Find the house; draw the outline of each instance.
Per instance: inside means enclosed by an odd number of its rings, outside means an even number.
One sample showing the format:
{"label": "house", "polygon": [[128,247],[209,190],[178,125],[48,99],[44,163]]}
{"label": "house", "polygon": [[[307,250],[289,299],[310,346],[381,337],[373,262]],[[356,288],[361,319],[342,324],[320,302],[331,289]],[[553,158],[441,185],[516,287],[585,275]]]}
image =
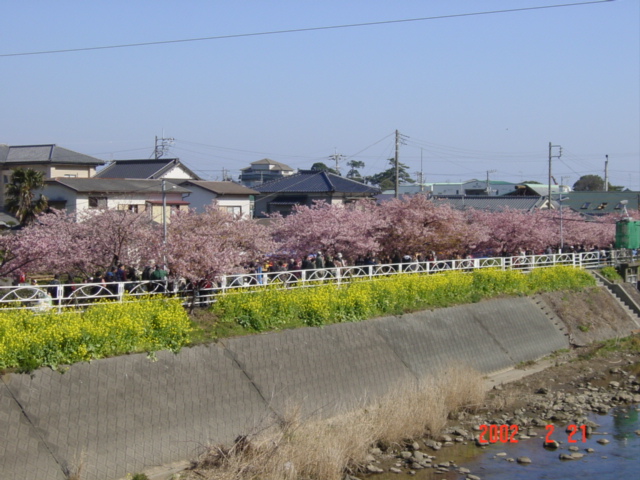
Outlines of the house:
{"label": "house", "polygon": [[282,163],[266,158],[263,159],[252,163],[251,162],[250,167],[243,168],[239,177],[240,182],[247,187],[251,187],[292,175],[294,173],[294,169]]}
{"label": "house", "polygon": [[5,194],[5,187],[10,181],[12,170],[19,168],[27,168],[42,172],[46,179],[58,177],[65,178],[89,178],[95,175],[97,166],[104,165],[105,161],[61,147],[54,144],[43,144],[41,145],[22,145],[16,146],[0,145],[0,208],[4,208]]}
{"label": "house", "polygon": [[70,212],[80,212],[97,208],[106,208],[136,212],[147,212],[154,221],[161,222],[163,215],[163,201],[166,205],[167,219],[172,209],[186,208],[190,203],[184,199],[190,192],[188,189],[164,180],[136,179],[69,178],[47,179],[41,192],[49,199],[49,206],[53,208],[64,209]]}
{"label": "house", "polygon": [[260,193],[255,202],[255,217],[261,217],[277,212],[286,215],[290,213],[295,205],[312,205],[314,201],[322,200],[330,204],[343,204],[366,198],[371,198],[380,193],[379,189],[329,172],[313,170],[301,170],[295,174],[254,187]]}
{"label": "house", "polygon": [[241,218],[253,218],[254,198],[259,192],[234,182],[228,181],[211,181],[187,180],[178,183],[183,187],[187,189],[191,192],[188,198],[191,208],[195,209],[198,213],[202,213],[207,205],[209,205],[215,200],[220,208],[232,214]]}
{"label": "house", "polygon": [[109,163],[106,167],[95,174],[95,178],[145,179],[161,179],[161,178],[173,180],[201,180],[201,178],[182,163],[176,158],[160,159],[116,160]]}

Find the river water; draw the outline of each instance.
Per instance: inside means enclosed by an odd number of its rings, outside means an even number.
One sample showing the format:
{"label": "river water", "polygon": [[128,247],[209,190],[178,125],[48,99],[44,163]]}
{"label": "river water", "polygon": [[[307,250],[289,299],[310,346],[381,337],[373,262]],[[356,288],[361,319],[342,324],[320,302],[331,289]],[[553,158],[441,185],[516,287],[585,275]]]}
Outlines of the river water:
{"label": "river water", "polygon": [[[466,468],[483,480],[550,480],[583,479],[611,480],[640,478],[640,436],[634,432],[640,429],[639,406],[613,409],[608,415],[592,415],[588,418],[601,426],[593,430],[598,433],[588,436],[583,443],[581,435],[575,435],[576,443],[568,443],[568,435],[563,427],[556,427],[551,437],[562,444],[558,450],[547,450],[542,445],[546,431],[541,428],[537,429],[538,436],[527,440],[521,440],[516,444],[494,444],[480,449],[474,445],[446,447],[435,454],[438,462],[454,461],[457,466]],[[434,479],[449,480],[465,478],[455,471],[437,475],[433,469],[417,470],[415,475],[387,473],[368,477],[372,480],[404,480],[409,479],[430,480]],[[560,453],[571,453],[567,448],[573,445],[579,448],[584,457],[576,460],[559,460]],[[527,457],[533,462],[527,466],[506,460]],[[606,445],[601,445],[596,441],[605,438],[610,442]],[[586,453],[587,448],[595,449],[595,453]],[[432,454],[425,447],[424,452]]]}

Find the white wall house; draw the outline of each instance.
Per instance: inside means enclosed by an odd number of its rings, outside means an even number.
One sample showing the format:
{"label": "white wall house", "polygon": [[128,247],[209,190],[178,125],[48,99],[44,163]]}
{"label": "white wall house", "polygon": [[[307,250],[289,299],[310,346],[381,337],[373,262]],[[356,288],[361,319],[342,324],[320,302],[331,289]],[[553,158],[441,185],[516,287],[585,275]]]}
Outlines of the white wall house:
{"label": "white wall house", "polygon": [[148,212],[151,219],[158,222],[162,222],[163,212],[163,197],[167,207],[166,218],[170,218],[171,209],[187,208],[190,204],[185,198],[191,192],[180,186],[168,181],[156,180],[100,179],[58,178],[45,181],[46,185],[41,192],[47,197],[52,208],[65,209],[69,212],[80,212],[100,208],[105,208],[137,212]]}
{"label": "white wall house", "polygon": [[219,208],[241,218],[252,218],[254,206],[254,198],[259,192],[234,182],[228,181],[221,182],[213,181],[207,181],[189,180],[184,182],[180,182],[180,186],[184,187],[191,192],[187,198],[190,204],[190,208],[194,209],[199,213],[204,212],[205,207],[216,201]]}
{"label": "white wall house", "polygon": [[14,169],[21,168],[27,168],[42,172],[45,179],[58,177],[63,178],[89,178],[96,174],[96,168],[104,164],[102,160],[60,147],[54,144],[44,144],[42,145],[22,145],[16,146],[0,145],[0,208],[4,207],[5,187],[9,182]]}

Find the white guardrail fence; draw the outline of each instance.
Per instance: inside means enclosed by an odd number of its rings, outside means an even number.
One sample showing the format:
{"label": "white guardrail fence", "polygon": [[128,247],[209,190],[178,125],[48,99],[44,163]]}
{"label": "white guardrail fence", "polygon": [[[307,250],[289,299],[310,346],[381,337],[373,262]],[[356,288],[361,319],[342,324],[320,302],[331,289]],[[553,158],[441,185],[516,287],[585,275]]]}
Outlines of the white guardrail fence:
{"label": "white guardrail fence", "polygon": [[153,281],[100,283],[85,283],[50,285],[22,285],[0,287],[0,308],[11,309],[28,309],[37,311],[62,310],[66,308],[82,308],[105,299],[121,302],[135,301],[136,297],[152,295],[176,296],[183,298],[185,306],[193,302],[198,306],[204,306],[214,302],[217,295],[231,291],[241,292],[252,291],[258,286],[271,286],[277,288],[291,288],[310,287],[325,283],[341,284],[357,279],[366,279],[401,274],[428,274],[449,271],[469,271],[486,268],[507,270],[511,269],[529,271],[535,268],[543,268],[563,265],[587,269],[628,262],[634,259],[628,250],[606,251],[486,258],[477,258],[389,264],[350,266],[320,269],[257,273],[241,273],[223,276],[218,282],[201,282],[194,293],[193,286],[177,279]]}

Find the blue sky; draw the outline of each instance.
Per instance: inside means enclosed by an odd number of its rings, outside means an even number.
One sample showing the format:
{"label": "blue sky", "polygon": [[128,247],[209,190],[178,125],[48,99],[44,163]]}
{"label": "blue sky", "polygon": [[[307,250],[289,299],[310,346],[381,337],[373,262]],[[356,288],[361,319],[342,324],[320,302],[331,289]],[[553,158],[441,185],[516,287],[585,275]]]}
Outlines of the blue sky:
{"label": "blue sky", "polygon": [[485,179],[489,169],[494,180],[547,182],[549,141],[564,148],[561,159],[554,159],[553,175],[571,185],[583,174],[604,175],[604,157],[608,154],[611,183],[640,191],[640,0],[618,0],[585,5],[326,30],[40,55],[1,56],[8,54],[140,43],[452,15],[571,3],[577,1],[493,0],[213,1],[34,1],[4,2],[0,48],[1,90],[0,142],[10,145],[52,143],[104,159],[147,158],[152,154],[155,135],[175,138],[168,154],[177,157],[205,178],[220,179],[224,168],[235,176],[251,162],[266,157],[303,169],[338,152],[347,160],[365,161],[364,175],[387,169],[387,159],[393,156],[395,129],[408,137],[400,148],[400,158],[412,174],[422,169],[427,182]]}

